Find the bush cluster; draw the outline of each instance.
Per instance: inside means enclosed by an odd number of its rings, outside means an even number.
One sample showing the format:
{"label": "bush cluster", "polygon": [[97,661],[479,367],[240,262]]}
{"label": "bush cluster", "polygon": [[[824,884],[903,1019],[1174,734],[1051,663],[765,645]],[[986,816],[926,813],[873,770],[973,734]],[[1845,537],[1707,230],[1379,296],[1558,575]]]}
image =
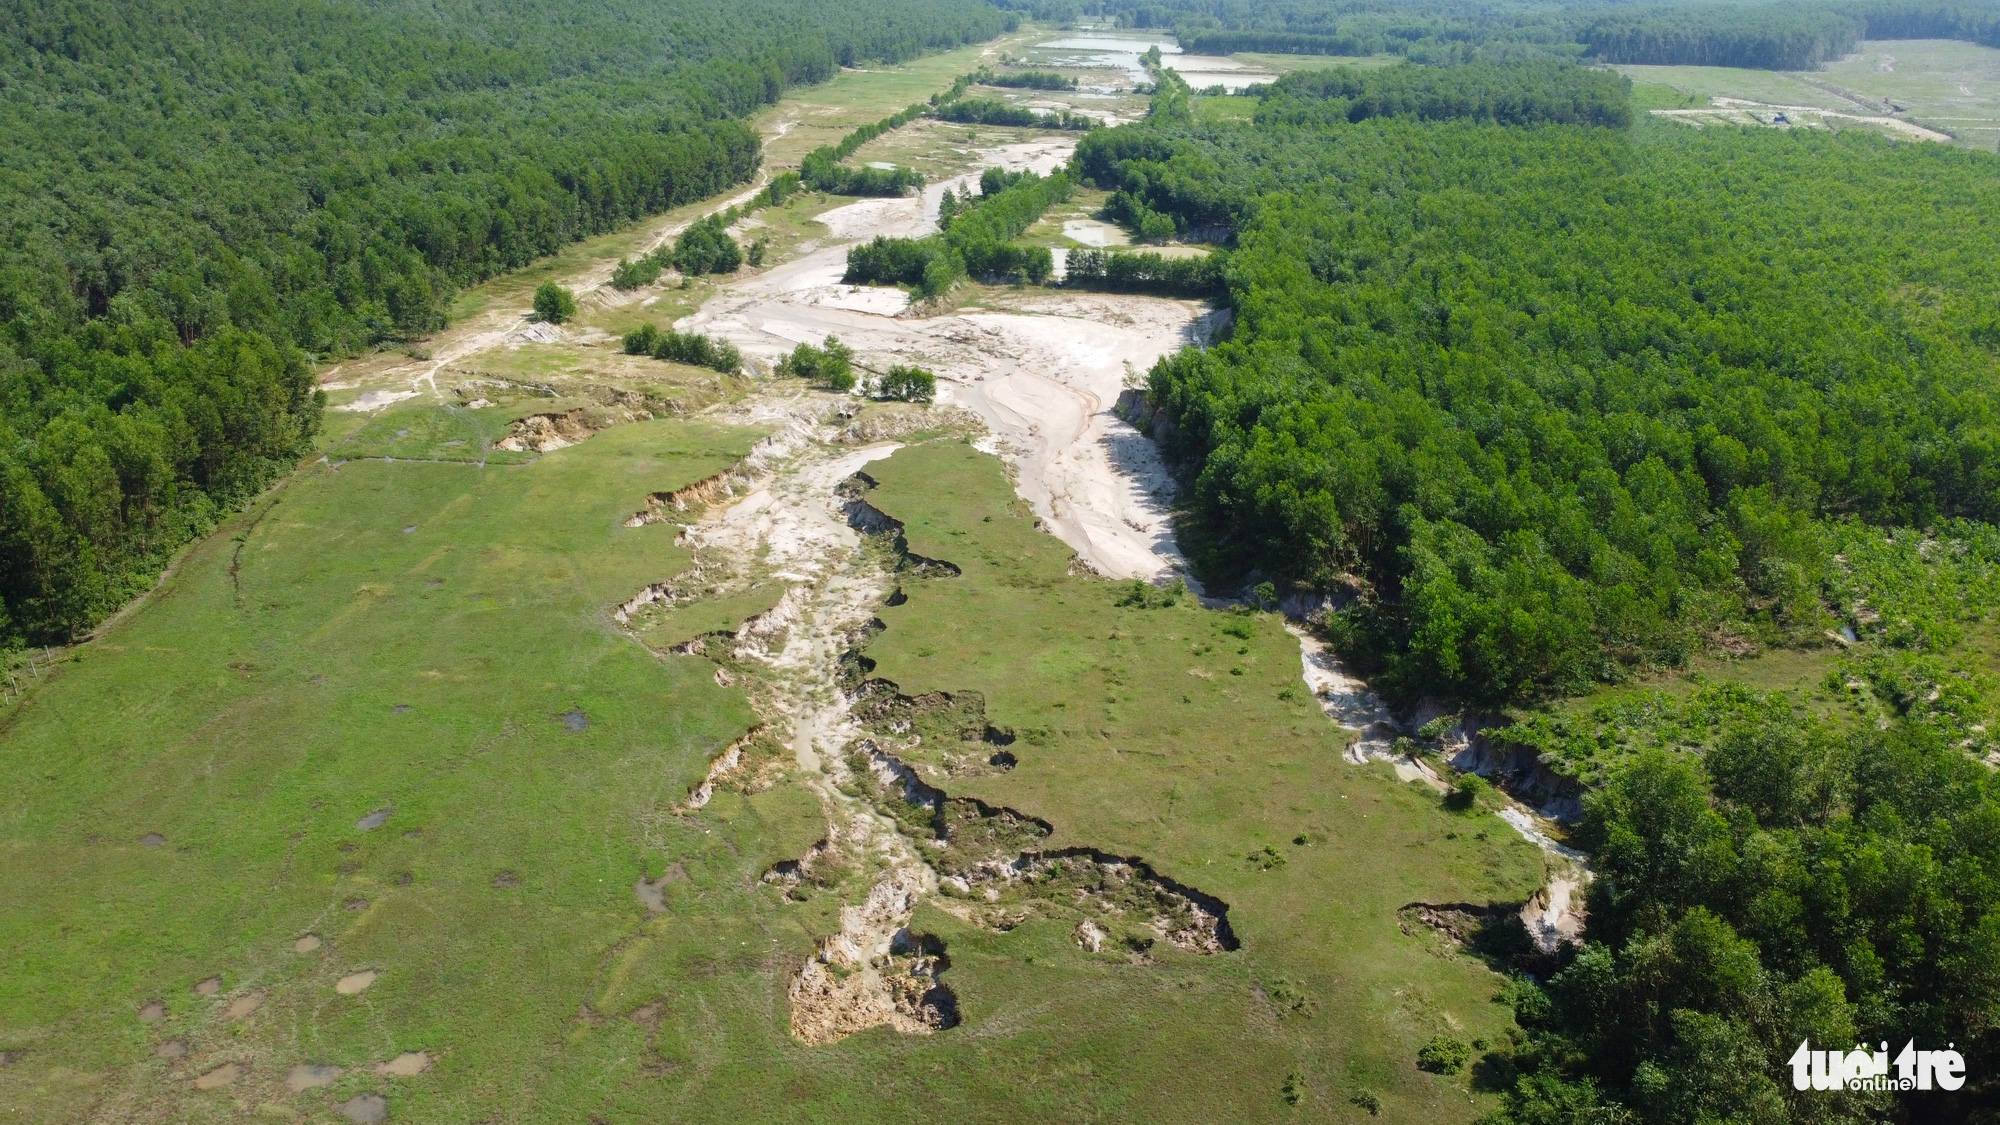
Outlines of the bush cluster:
{"label": "bush cluster", "polygon": [[743,359],[739,350],[731,343],[702,334],[680,333],[670,329],[664,330],[649,322],[622,337],[625,354],[650,356],[657,359],[710,368],[725,374],[738,374],[742,369]]}

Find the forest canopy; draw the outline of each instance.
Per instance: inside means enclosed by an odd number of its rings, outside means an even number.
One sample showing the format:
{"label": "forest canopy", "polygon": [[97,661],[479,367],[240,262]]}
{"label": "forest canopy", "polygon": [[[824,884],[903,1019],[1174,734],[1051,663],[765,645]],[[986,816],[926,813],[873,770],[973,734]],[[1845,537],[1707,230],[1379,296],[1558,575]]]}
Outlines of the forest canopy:
{"label": "forest canopy", "polygon": [[758,139],[738,118],[796,84],[824,80],[841,66],[989,38],[1009,17],[976,0],[665,0],[323,3],[316,0],[29,0],[0,9],[0,476],[0,644],[71,638],[129,596],[173,549],[300,454],[318,424],[309,361],[433,330],[452,291],[648,213],[711,194],[755,172]]}
{"label": "forest canopy", "polygon": [[1237,325],[1233,340],[1166,360],[1151,375],[1151,391],[1175,422],[1168,446],[1188,477],[1195,558],[1214,573],[1264,572],[1313,585],[1357,580],[1368,593],[1339,619],[1343,644],[1393,692],[1443,691],[1491,704],[1574,690],[1636,664],[1678,660],[1722,631],[1816,635],[1827,626],[1817,598],[1831,562],[1821,521],[1844,516],[1917,527],[1945,517],[2000,519],[2000,457],[1992,391],[2000,336],[2000,236],[1984,220],[2000,203],[1990,155],[1855,136],[1620,129],[1379,118],[1326,125],[1139,125],[1090,134],[1078,150],[1083,174],[1191,227],[1223,223],[1237,231],[1227,279]]}

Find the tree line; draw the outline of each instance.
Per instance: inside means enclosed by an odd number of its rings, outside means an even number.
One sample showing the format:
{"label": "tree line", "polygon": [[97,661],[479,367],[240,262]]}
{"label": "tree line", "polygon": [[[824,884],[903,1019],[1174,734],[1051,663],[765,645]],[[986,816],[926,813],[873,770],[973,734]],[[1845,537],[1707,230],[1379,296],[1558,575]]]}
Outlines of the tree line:
{"label": "tree line", "polygon": [[1860,39],[1947,38],[2000,47],[2000,15],[1991,4],[1925,0],[1851,0],[1658,3],[1642,5],[1590,2],[1554,4],[1507,2],[1473,5],[1437,0],[1362,0],[1334,5],[1297,0],[1250,4],[1244,0],[1026,0],[1009,5],[1044,19],[1078,18],[1087,14],[1131,27],[1169,29],[1190,54],[1221,55],[1244,51],[1347,56],[1390,54],[1425,63],[1444,64],[1524,58],[1595,59],[1606,62],[1726,66],[1777,69],[1812,69],[1852,51]]}
{"label": "tree line", "polygon": [[1398,66],[1366,69],[1349,67],[1296,71],[1279,78],[1260,102],[1255,119],[1259,125],[1311,125],[1385,117],[1412,117],[1424,120],[1469,120],[1511,125],[1562,123],[1622,128],[1631,125],[1630,82],[1611,71],[1583,70],[1566,63],[1551,61],[1519,61],[1444,67]]}
{"label": "tree line", "polygon": [[850,250],[843,282],[854,284],[908,284],[925,296],[936,296],[962,277],[1017,277],[1038,285],[1053,273],[1053,258],[1047,247],[1019,246],[1012,242],[1052,206],[1068,199],[1074,184],[1065,170],[1045,177],[1029,172],[1010,177],[991,168],[984,185],[994,189],[956,210],[943,234],[921,239],[880,237]]}

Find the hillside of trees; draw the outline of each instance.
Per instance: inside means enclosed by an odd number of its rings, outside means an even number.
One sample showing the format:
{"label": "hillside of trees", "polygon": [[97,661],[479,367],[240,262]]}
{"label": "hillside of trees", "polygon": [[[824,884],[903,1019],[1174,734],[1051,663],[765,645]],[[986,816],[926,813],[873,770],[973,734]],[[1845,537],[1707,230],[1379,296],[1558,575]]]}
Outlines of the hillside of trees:
{"label": "hillside of trees", "polygon": [[664,0],[319,3],[314,0],[27,0],[0,10],[0,458],[0,643],[61,641],[85,629],[141,586],[169,553],[302,452],[318,421],[307,361],[433,330],[453,290],[651,212],[704,196],[754,174],[760,148],[740,116],[849,62],[896,58],[993,36],[1010,17],[977,0]]}
{"label": "hillside of trees", "polygon": [[1444,691],[1491,704],[1574,690],[1636,664],[1677,660],[1719,629],[1815,634],[1825,627],[1815,595],[1830,563],[1815,521],[1850,514],[1887,525],[2000,516],[1992,391],[2000,274],[1987,213],[2000,202],[1991,156],[1857,138],[1648,130],[1642,142],[1616,129],[1380,119],[1325,127],[1137,126],[1091,134],[1078,152],[1083,174],[1191,227],[1228,223],[1238,231],[1229,279],[1236,338],[1209,351],[1184,353],[1153,372],[1152,391],[1177,422],[1169,445],[1186,468],[1196,519],[1195,557],[1214,573],[1263,572],[1312,584],[1358,579],[1369,593],[1341,619],[1345,643],[1393,692]]}

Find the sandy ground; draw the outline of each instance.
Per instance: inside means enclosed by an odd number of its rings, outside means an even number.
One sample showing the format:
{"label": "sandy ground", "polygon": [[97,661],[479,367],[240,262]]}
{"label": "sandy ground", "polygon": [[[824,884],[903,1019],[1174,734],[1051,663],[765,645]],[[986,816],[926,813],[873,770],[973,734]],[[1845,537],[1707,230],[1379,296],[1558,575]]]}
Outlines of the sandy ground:
{"label": "sandy ground", "polygon": [[[861,367],[878,371],[899,363],[918,364],[940,376],[940,401],[975,412],[993,431],[988,447],[1013,464],[1020,491],[1044,522],[1092,568],[1111,577],[1161,578],[1182,566],[1167,519],[1172,483],[1151,443],[1111,413],[1120,392],[1160,357],[1207,335],[1206,308],[1198,303],[1132,295],[1051,293],[1022,301],[1019,311],[963,310],[935,316],[912,316],[901,290],[841,284],[848,247],[879,235],[917,237],[934,232],[941,194],[977,184],[976,173],[934,183],[919,197],[859,201],[821,216],[835,243],[728,287],[675,327],[725,337],[762,364],[773,364],[796,345],[835,335],[854,350]],[[1059,139],[986,149],[974,165],[1052,171],[1066,162],[1074,141]]]}
{"label": "sandy ground", "polygon": [[1785,114],[1791,127],[1825,127],[1829,120],[1876,126],[1902,136],[1948,144],[1954,139],[1946,134],[1925,128],[1905,119],[1884,115],[1850,114],[1812,106],[1779,105],[1726,97],[1711,97],[1711,106],[1685,109],[1655,109],[1650,111],[1653,115],[1682,119],[1694,124],[1770,124],[1775,114]]}

